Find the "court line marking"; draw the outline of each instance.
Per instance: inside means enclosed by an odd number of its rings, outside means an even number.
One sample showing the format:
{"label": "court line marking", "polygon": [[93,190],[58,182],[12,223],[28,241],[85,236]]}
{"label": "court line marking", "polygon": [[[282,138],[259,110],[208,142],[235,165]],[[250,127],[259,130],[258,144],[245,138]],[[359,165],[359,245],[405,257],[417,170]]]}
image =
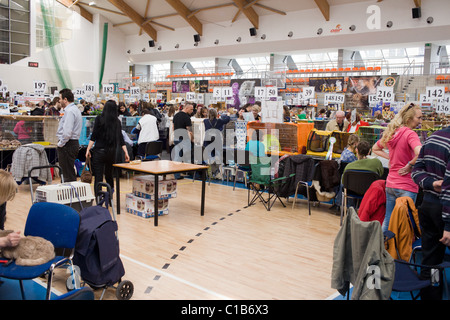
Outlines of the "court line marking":
{"label": "court line marking", "polygon": [[151,266],[141,262],[129,257],[120,254],[120,257],[130,261],[148,269],[159,273],[170,278],[180,282],[197,289],[209,294],[212,295],[216,296],[221,299],[226,300],[233,300],[233,299],[215,292],[203,287],[191,282],[176,276],[169,273],[165,272],[160,269]]}

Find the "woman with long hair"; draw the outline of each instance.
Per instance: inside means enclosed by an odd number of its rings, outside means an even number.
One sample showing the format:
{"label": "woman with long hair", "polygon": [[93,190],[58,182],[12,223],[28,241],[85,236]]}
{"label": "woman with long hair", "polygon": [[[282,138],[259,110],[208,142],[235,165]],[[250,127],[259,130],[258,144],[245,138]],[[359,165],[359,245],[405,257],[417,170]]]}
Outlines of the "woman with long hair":
{"label": "woman with long hair", "polygon": [[118,118],[118,106],[114,100],[108,100],[105,104],[102,113],[95,118],[93,130],[86,152],[86,159],[91,158],[91,148],[93,151],[91,164],[93,173],[95,180],[94,188],[97,192],[97,184],[103,181],[103,174],[107,183],[112,187],[114,186],[113,182],[113,164],[115,163],[117,146],[121,146],[124,153],[126,162],[130,161],[129,157],[122,133],[120,120]]}
{"label": "woman with long hair", "polygon": [[[383,134],[381,139],[375,143],[372,149],[373,153],[379,156],[389,160],[389,173],[386,180],[386,213],[382,227],[383,232],[388,230],[390,218],[392,212],[397,198],[405,196],[409,196],[415,203],[418,191],[418,185],[411,179],[411,172],[419,154],[422,145],[416,132],[412,130],[422,123],[422,112],[420,107],[412,103],[403,107],[389,124]],[[389,153],[383,150],[387,148]]]}

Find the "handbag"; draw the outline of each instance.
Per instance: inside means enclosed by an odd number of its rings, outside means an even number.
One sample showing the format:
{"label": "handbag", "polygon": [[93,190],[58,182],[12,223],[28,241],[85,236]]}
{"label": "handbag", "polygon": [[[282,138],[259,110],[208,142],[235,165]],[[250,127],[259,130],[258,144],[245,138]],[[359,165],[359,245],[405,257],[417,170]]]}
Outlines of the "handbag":
{"label": "handbag", "polygon": [[92,181],[92,173],[90,169],[91,165],[90,162],[90,158],[87,158],[81,174],[80,177],[81,182],[88,183],[90,184]]}

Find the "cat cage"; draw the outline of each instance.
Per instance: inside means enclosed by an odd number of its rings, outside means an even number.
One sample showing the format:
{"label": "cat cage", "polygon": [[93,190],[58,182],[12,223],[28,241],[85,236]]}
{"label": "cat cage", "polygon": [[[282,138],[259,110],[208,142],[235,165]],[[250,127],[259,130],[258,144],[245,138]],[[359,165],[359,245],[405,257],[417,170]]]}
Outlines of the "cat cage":
{"label": "cat cage", "polygon": [[259,138],[264,144],[266,148],[266,152],[282,155],[287,154],[300,154],[306,152],[307,138],[309,133],[314,127],[314,123],[294,123],[290,122],[280,123],[266,123],[251,121],[247,123],[248,138],[249,140],[255,130],[260,134]]}
{"label": "cat cage", "polygon": [[86,207],[92,206],[94,198],[90,184],[78,181],[73,182],[63,183],[50,185],[38,186],[36,189],[34,202],[49,202],[58,203],[70,206],[79,211]]}
{"label": "cat cage", "polygon": [[47,116],[10,115],[0,115],[0,140],[2,143],[2,148],[9,147],[17,147],[24,144],[35,142],[48,145],[57,143],[56,133],[59,125],[59,118]]}

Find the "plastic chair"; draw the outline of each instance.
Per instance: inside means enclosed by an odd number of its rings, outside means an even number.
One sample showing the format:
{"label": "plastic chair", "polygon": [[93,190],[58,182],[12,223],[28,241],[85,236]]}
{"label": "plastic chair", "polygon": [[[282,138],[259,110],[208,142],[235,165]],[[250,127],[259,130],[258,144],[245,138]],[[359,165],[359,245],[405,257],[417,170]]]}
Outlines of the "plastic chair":
{"label": "plastic chair", "polygon": [[[342,225],[343,218],[347,211],[347,199],[349,198],[356,199],[357,202],[360,202],[372,183],[381,177],[376,173],[371,171],[357,170],[346,170],[343,175],[342,179],[343,189],[343,194],[342,198],[341,211],[340,224]],[[359,206],[355,205],[355,209]]]}
{"label": "plastic chair", "polygon": [[0,278],[5,278],[19,280],[21,289],[22,298],[25,299],[25,295],[22,281],[34,279],[44,274],[48,273],[46,299],[49,300],[51,292],[53,273],[54,269],[68,263],[70,264],[73,277],[73,264],[72,260],[80,223],[80,214],[74,209],[59,203],[39,202],[31,206],[27,219],[24,232],[24,236],[32,236],[41,237],[49,241],[54,245],[55,249],[67,249],[72,251],[66,256],[58,256],[44,264],[35,266],[19,266],[13,261],[7,266],[0,267]]}
{"label": "plastic chair", "polygon": [[145,153],[144,157],[140,160],[145,161],[153,161],[151,160],[159,159],[162,152],[163,146],[163,142],[161,141],[151,141],[146,144]]}

